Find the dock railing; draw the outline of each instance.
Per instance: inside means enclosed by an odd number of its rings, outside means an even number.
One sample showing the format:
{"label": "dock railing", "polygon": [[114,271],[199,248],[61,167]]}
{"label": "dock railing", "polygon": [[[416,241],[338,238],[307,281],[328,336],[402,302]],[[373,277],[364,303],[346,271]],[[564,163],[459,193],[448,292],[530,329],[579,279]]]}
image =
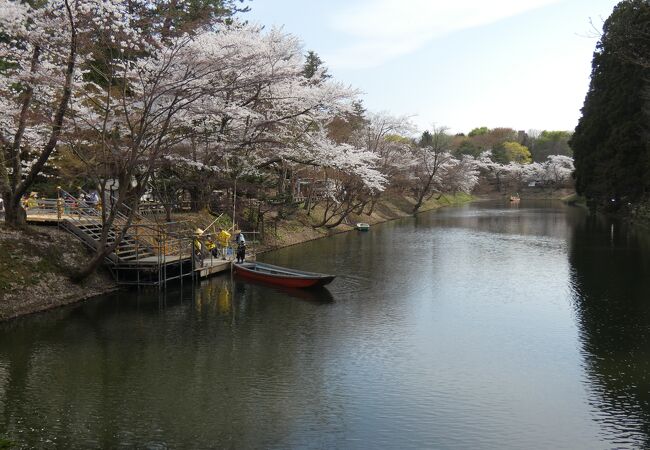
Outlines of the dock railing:
{"label": "dock railing", "polygon": [[[159,216],[146,216],[113,198],[106,199],[111,208],[115,208],[114,220],[107,232],[107,246],[119,238],[121,242],[106,258],[106,263],[118,282],[124,284],[151,285],[162,285],[171,280],[197,276],[195,271],[209,267],[220,266],[222,262],[230,262],[235,259],[237,250],[234,232],[228,244],[220,243],[214,226],[198,237],[195,232],[200,226],[191,221],[161,221]],[[32,199],[27,211],[33,217],[40,214],[42,221],[56,222],[62,228],[74,235],[93,251],[96,251],[105,228],[102,215],[103,204],[89,202],[76,197],[59,187],[56,199]],[[253,231],[243,231],[247,244],[247,259],[254,259],[260,233]],[[88,194],[80,190],[82,195],[91,198]]]}

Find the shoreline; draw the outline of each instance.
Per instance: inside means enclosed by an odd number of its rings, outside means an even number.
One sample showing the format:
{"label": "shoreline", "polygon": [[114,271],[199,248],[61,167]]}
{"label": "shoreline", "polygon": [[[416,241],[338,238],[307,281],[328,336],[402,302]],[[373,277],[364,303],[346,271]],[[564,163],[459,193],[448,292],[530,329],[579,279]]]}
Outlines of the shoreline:
{"label": "shoreline", "polygon": [[39,226],[29,226],[26,230],[17,231],[7,228],[3,223],[0,227],[0,244],[4,250],[0,254],[0,323],[9,320],[71,304],[116,291],[119,287],[105,270],[101,269],[79,284],[72,283],[68,275],[82,262],[89,258],[86,248],[78,241],[57,227]]}
{"label": "shoreline", "polygon": [[[4,277],[0,277],[0,322],[4,322],[116,292],[127,288],[117,285],[106,271],[100,270],[82,284],[74,284],[67,277],[76,262],[89,258],[85,248],[70,236],[54,227],[31,226],[23,235],[0,225],[0,242],[9,248],[4,260],[0,257],[0,271],[4,271]],[[411,213],[415,200],[403,195],[389,195],[377,202],[372,214],[351,214],[348,221],[330,229],[314,228],[311,223],[318,214],[317,209],[311,217],[299,209],[291,219],[275,222],[275,231],[267,236],[267,243],[255,247],[253,256],[262,255],[271,251],[356,230],[354,223],[363,222],[373,225],[410,217],[448,207],[483,201],[506,199],[506,195],[498,192],[485,195],[470,195],[462,194],[444,196],[426,201],[417,213]],[[562,196],[544,194],[543,198],[560,200]],[[524,195],[523,198],[542,199],[539,195]],[[23,277],[16,276],[16,269],[22,269]]]}
{"label": "shoreline", "polygon": [[[82,244],[56,227],[42,226],[28,226],[27,230],[19,232],[9,229],[0,223],[0,244],[6,251],[0,253],[0,323],[88,300],[127,288],[117,285],[106,271],[101,269],[81,284],[72,283],[67,275],[79,264],[90,256]],[[255,249],[255,255],[290,246],[355,230],[354,225],[345,224],[326,230],[313,228],[308,217],[299,210],[294,218],[277,222],[275,231],[265,244]],[[373,215],[350,215],[350,223],[367,222],[372,225],[411,216],[408,210],[415,203],[402,195],[378,201]],[[434,210],[442,207],[468,203],[475,199],[470,196],[450,196],[441,201],[427,201],[417,214]]]}
{"label": "shoreline", "polygon": [[309,223],[303,223],[308,220],[304,217],[285,222],[279,229],[278,236],[271,238],[269,242],[256,248],[254,255],[260,255],[275,250],[352,231],[356,231],[355,224],[361,222],[367,223],[371,226],[391,221],[415,216],[424,213],[451,206],[457,206],[477,201],[479,197],[463,194],[452,196],[443,196],[443,200],[427,200],[415,215],[410,211],[415,203],[414,199],[404,196],[394,196],[383,199],[378,202],[374,212],[370,216],[366,213],[350,215],[350,223],[342,224],[328,230],[314,229]]}

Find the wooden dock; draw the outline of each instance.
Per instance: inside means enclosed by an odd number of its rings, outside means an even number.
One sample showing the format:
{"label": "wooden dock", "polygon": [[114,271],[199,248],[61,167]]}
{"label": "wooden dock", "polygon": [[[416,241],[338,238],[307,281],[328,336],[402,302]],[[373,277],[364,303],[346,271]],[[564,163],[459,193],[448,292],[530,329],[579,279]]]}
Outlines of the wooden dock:
{"label": "wooden dock", "polygon": [[[230,271],[232,264],[232,259],[221,259],[209,257],[205,259],[201,265],[195,264],[194,272],[197,277],[202,278],[206,278],[212,275]],[[160,264],[180,263],[189,261],[189,257],[177,255],[161,255],[159,256],[150,256],[139,259],[136,263],[140,266],[156,266]]]}
{"label": "wooden dock", "polygon": [[206,259],[201,267],[196,267],[195,270],[198,274],[198,278],[206,278],[212,275],[224,272],[230,272],[232,265],[232,260],[214,259]]}
{"label": "wooden dock", "polygon": [[[139,218],[141,223],[134,224],[124,236],[118,248],[106,258],[106,263],[119,284],[134,285],[151,285],[164,286],[167,282],[186,278],[199,279],[230,271],[234,256],[229,255],[228,259],[218,258],[208,255],[201,262],[193,255],[194,239],[193,235],[169,237],[158,224]],[[37,207],[27,209],[27,222],[35,224],[55,224],[77,237],[93,251],[101,233],[101,225],[96,211],[88,208],[69,211],[54,207]],[[117,230],[113,229],[108,232],[110,240],[117,234]],[[171,242],[176,250],[170,250],[166,245]],[[49,203],[57,205],[57,200],[44,200]]]}
{"label": "wooden dock", "polygon": [[56,213],[35,211],[37,212],[30,212],[28,209],[26,219],[27,223],[36,224],[34,225],[45,224],[56,224],[63,220],[74,220],[78,222],[81,221],[87,220],[77,214],[61,214],[59,217]]}

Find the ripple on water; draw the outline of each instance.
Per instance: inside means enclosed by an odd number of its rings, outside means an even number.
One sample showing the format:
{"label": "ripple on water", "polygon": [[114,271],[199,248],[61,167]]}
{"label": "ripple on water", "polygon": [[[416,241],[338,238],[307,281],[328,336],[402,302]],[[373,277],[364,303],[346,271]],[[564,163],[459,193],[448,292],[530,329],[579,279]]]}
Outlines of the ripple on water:
{"label": "ripple on water", "polygon": [[[650,442],[647,374],[648,322],[636,293],[612,264],[586,280],[592,256],[559,209],[526,208],[523,201],[518,209],[472,206],[373,227],[371,233],[342,235],[264,255],[272,263],[338,275],[326,294],[307,296],[221,277],[168,294],[165,303],[153,292],[125,292],[70,308],[65,315],[51,313],[28,319],[8,330],[0,326],[0,430],[27,447],[54,447],[254,448],[644,448]],[[614,284],[603,288],[599,281],[608,276]],[[586,251],[585,261],[575,260]]]}

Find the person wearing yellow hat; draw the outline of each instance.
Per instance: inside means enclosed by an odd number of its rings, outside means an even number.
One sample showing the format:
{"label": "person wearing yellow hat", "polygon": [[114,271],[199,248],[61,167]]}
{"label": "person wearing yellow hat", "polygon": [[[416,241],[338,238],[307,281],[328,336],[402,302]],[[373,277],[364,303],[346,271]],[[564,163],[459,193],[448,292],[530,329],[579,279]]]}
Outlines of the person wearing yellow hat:
{"label": "person wearing yellow hat", "polygon": [[214,237],[210,234],[205,235],[205,246],[208,253],[209,254],[215,257],[219,256],[218,255]]}
{"label": "person wearing yellow hat", "polygon": [[37,200],[38,196],[37,192],[31,192],[26,202],[26,207],[28,208],[32,208],[37,206]]}
{"label": "person wearing yellow hat", "polygon": [[193,244],[194,256],[196,260],[199,267],[203,267],[204,251],[204,245],[202,237],[204,231],[200,228],[196,228],[194,235]]}
{"label": "person wearing yellow hat", "polygon": [[221,246],[222,255],[223,259],[227,259],[228,249],[230,241],[231,235],[229,232],[224,229],[221,229],[217,237],[220,248]]}

